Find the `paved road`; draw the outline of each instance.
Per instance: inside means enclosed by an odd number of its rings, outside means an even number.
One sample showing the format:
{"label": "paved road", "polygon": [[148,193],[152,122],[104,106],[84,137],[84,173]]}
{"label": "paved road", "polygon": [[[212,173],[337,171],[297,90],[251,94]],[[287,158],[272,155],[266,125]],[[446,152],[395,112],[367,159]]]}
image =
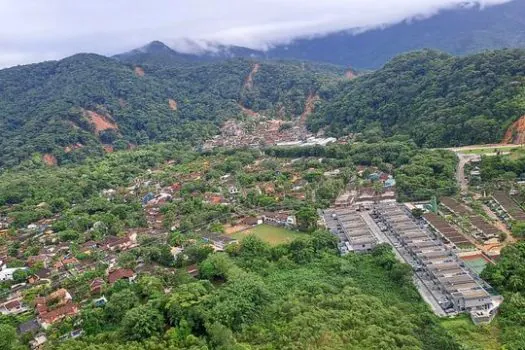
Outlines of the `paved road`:
{"label": "paved road", "polygon": [[444,149],[449,150],[455,152],[459,152],[472,150],[489,149],[502,149],[519,147],[521,145],[513,144],[488,144],[484,145],[474,145],[458,147],[446,148]]}

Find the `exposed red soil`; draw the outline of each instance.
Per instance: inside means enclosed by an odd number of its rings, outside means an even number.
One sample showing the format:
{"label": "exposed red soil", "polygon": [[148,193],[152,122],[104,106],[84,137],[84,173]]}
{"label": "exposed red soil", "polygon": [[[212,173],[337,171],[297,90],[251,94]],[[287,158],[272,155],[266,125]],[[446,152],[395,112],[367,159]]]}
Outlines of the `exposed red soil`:
{"label": "exposed red soil", "polygon": [[345,72],[345,77],[350,80],[351,80],[357,77],[356,73],[351,69]]}
{"label": "exposed red soil", "polygon": [[137,65],[134,69],[135,74],[139,77],[143,77],[145,74],[144,69],[142,67],[138,66]]}
{"label": "exposed red soil", "polygon": [[47,153],[45,154],[44,154],[42,159],[44,163],[48,166],[56,166],[57,164],[57,160],[55,156],[51,154]]}
{"label": "exposed red soil", "polygon": [[502,143],[507,144],[521,144],[525,143],[525,115],[521,117],[508,128],[506,132]]}
{"label": "exposed red soil", "polygon": [[172,99],[168,99],[168,103],[171,110],[177,111],[177,103],[176,101]]}
{"label": "exposed red soil", "polygon": [[300,119],[300,124],[303,125],[305,124],[308,117],[314,112],[315,106],[315,102],[319,100],[319,96],[316,94],[310,93],[306,100],[305,105],[304,112],[301,114]]}
{"label": "exposed red soil", "polygon": [[244,88],[247,89],[252,89],[253,87],[253,80],[255,75],[258,71],[260,67],[260,63],[256,63],[253,67],[251,71],[245,81]]}
{"label": "exposed red soil", "polygon": [[256,112],[243,106],[239,103],[239,106],[244,114],[248,116],[253,118],[257,118],[260,117],[259,113]]}
{"label": "exposed red soil", "polygon": [[102,131],[111,129],[114,130],[118,130],[118,126],[117,125],[111,118],[111,117],[99,114],[93,111],[86,110],[85,112],[90,121],[95,127],[96,132],[99,133]]}
{"label": "exposed red soil", "polygon": [[107,153],[112,153],[114,150],[112,145],[103,145],[104,151]]}

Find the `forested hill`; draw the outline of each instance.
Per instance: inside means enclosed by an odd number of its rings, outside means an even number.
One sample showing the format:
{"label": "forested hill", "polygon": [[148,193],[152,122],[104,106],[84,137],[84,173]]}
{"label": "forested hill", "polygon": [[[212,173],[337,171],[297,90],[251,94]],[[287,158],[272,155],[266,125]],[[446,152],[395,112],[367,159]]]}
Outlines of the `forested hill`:
{"label": "forested hill", "polygon": [[525,114],[525,50],[502,50],[460,58],[434,51],[427,50],[407,54],[396,58],[386,65],[383,69],[343,84],[332,89],[324,89],[322,97],[328,101],[321,105],[308,123],[312,129],[326,128],[329,133],[338,135],[350,132],[365,132],[371,135],[383,135],[408,134],[421,146],[435,147],[497,142],[501,141],[509,125]]}
{"label": "forested hill", "polygon": [[[344,76],[342,71],[321,69],[316,66],[298,63],[256,62],[251,60],[239,59],[208,63],[196,63],[169,67],[151,65],[137,66],[94,54],[80,54],[58,61],[11,68],[0,71],[0,129],[2,133],[0,140],[0,167],[11,166],[31,157],[45,155],[48,163],[74,161],[93,153],[103,153],[103,144],[106,150],[126,148],[155,141],[174,139],[195,142],[216,132],[217,126],[225,119],[242,115],[241,105],[270,114],[280,111],[284,118],[299,115],[303,112],[308,95],[318,90],[324,80]],[[257,67],[256,74],[250,74]]]}
{"label": "forested hill", "polygon": [[176,51],[159,41],[153,41],[144,46],[134,50],[113,56],[115,58],[123,62],[138,64],[172,66],[177,66],[199,62],[211,62],[222,61],[234,58],[256,58],[261,59],[265,56],[262,52],[242,47],[232,46],[223,46],[219,45],[214,48],[214,51],[205,51],[200,54],[195,54],[181,53]]}

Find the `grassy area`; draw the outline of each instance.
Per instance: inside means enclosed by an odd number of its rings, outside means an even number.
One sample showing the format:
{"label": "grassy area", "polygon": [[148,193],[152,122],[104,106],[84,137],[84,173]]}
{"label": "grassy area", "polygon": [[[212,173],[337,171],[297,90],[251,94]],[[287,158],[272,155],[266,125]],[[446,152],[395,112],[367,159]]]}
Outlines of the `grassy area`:
{"label": "grassy area", "polygon": [[477,326],[473,324],[468,315],[464,315],[451,319],[445,319],[441,321],[442,324],[454,338],[463,345],[465,350],[499,350],[502,346],[499,341],[499,335],[500,331],[497,325],[497,319],[488,325]]}
{"label": "grassy area", "polygon": [[275,245],[292,241],[293,240],[304,235],[304,233],[295,232],[281,227],[277,227],[263,224],[247,230],[240,232],[235,233],[231,235],[234,238],[239,240],[247,236],[252,234],[265,241],[272,245]]}
{"label": "grassy area", "polygon": [[474,149],[462,150],[461,153],[466,154],[493,154],[497,152],[497,151],[504,152],[509,152],[513,153],[522,149],[518,146],[514,145],[510,146],[504,146],[496,148],[484,148]]}

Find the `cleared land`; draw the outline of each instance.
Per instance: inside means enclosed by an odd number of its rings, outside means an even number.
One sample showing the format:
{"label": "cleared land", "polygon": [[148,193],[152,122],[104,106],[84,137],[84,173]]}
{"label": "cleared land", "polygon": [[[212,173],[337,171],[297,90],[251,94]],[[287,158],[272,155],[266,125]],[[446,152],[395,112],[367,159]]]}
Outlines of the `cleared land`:
{"label": "cleared land", "polygon": [[441,321],[442,326],[449,331],[450,334],[467,349],[472,350],[500,350],[502,347],[499,341],[499,335],[500,331],[496,321],[488,325],[476,326],[472,322],[467,316],[460,316],[452,319],[445,319]]}
{"label": "cleared land", "polygon": [[259,238],[272,245],[277,245],[283,243],[287,243],[292,241],[306,234],[299,233],[280,227],[262,224],[244,231],[234,233],[230,236],[239,240],[245,237],[250,235],[254,235]]}

